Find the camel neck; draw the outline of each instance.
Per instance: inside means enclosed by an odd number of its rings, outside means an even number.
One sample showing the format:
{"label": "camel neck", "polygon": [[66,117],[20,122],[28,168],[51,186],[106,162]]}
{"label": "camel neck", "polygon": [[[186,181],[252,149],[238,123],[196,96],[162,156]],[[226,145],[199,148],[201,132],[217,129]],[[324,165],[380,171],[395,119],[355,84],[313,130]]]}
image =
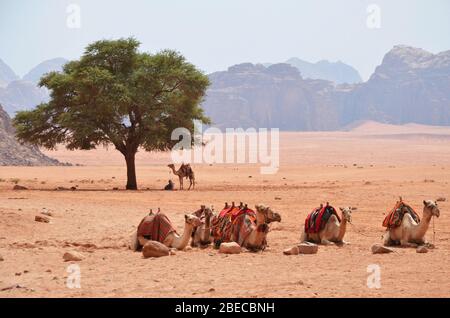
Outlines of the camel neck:
{"label": "camel neck", "polygon": [[342,217],[342,220],[339,227],[339,236],[338,238],[341,242],[343,239],[346,231],[347,221],[344,215],[342,213],[341,219]]}
{"label": "camel neck", "polygon": [[185,226],[183,234],[180,236],[175,236],[173,246],[174,247],[180,250],[183,250],[188,244],[189,240],[191,237],[193,229],[193,227],[191,224],[185,223]]}
{"label": "camel neck", "polygon": [[422,237],[424,237],[429,227],[430,221],[431,223],[432,214],[430,213],[426,213],[424,209],[422,219],[417,226],[417,236]]}

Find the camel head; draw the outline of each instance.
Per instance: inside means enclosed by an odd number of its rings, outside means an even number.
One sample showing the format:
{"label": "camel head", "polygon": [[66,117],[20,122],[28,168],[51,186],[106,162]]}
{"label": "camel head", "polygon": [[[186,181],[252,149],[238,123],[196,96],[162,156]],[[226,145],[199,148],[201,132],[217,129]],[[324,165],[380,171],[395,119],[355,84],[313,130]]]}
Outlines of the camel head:
{"label": "camel head", "polygon": [[266,221],[265,223],[277,222],[281,222],[281,216],[279,213],[275,212],[269,207],[267,207],[261,204],[255,206],[256,212],[257,213],[264,216],[264,217]]}
{"label": "camel head", "polygon": [[199,226],[202,224],[201,220],[197,216],[190,214],[185,214],[185,220],[186,224],[188,224],[194,226],[194,227]]}
{"label": "camel head", "polygon": [[168,164],[167,166],[170,168],[175,168],[174,164]]}
{"label": "camel head", "polygon": [[210,207],[205,207],[203,208],[203,212],[205,215],[205,217],[212,217],[214,214],[214,207],[212,206]]}
{"label": "camel head", "polygon": [[341,207],[339,208],[342,213],[343,218],[349,223],[353,222],[352,221],[352,211],[356,210],[358,208],[354,207]]}
{"label": "camel head", "polygon": [[424,207],[424,213],[430,213],[432,217],[433,216],[439,217],[440,215],[440,211],[437,205],[437,202],[432,200],[425,200],[423,201]]}

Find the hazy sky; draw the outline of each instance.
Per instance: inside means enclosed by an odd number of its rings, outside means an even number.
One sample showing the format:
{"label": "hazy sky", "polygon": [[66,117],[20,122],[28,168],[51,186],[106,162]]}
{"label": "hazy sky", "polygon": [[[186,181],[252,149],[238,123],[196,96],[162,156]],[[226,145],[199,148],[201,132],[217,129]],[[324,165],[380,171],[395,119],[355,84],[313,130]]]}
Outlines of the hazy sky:
{"label": "hazy sky", "polygon": [[[126,0],[0,0],[0,57],[20,75],[24,75],[28,70],[44,60],[56,57],[78,58],[87,44],[95,40],[133,36],[142,42],[141,50],[154,52],[166,48],[177,49],[193,63],[206,72],[224,70],[231,65],[244,62],[282,62],[293,56],[313,62],[323,59],[334,61],[340,60],[354,66],[366,80],[381,61],[384,54],[396,44],[405,44],[423,48],[435,53],[450,49],[450,1],[446,0],[369,0],[304,0]],[[68,28],[67,19],[75,17],[66,12],[69,4],[77,4],[80,9],[80,28]],[[376,12],[367,13],[369,4],[376,4],[380,10],[380,28],[369,28],[367,24],[368,15],[376,18]]]}

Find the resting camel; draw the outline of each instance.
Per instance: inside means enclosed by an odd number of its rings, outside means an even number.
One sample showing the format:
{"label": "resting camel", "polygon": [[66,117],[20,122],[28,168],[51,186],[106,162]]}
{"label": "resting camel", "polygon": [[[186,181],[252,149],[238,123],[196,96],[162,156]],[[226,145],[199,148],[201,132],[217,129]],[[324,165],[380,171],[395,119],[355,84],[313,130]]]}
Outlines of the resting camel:
{"label": "resting camel", "polygon": [[202,224],[194,229],[192,236],[191,247],[205,247],[212,243],[211,228],[211,223],[214,216],[213,207],[208,208],[202,204],[201,209],[194,213],[194,214],[202,219]]}
{"label": "resting camel", "polygon": [[183,191],[183,178],[189,178],[190,184],[188,190],[190,190],[192,186],[193,190],[195,187],[195,175],[190,165],[191,164],[182,164],[178,170],[175,169],[175,165],[173,164],[169,164],[168,167],[172,170],[173,174],[178,176],[179,180],[180,187],[178,188]]}
{"label": "resting camel", "polygon": [[155,240],[159,241],[168,247],[175,248],[179,250],[183,250],[188,244],[191,237],[193,231],[195,227],[199,226],[202,222],[197,216],[189,214],[185,214],[185,223],[184,230],[182,235],[177,234],[170,223],[168,219],[164,214],[160,213],[156,214],[165,222],[159,221],[163,223],[157,224],[157,229],[158,237],[161,232],[160,228],[166,228],[166,234],[160,238],[149,237],[149,236],[144,234],[150,234],[150,235],[154,233],[153,228],[148,231],[150,233],[145,233],[145,228],[141,231],[141,226],[147,221],[151,222],[151,218],[156,216],[151,213],[150,215],[145,217],[141,222],[135,234],[134,235],[136,243],[133,244],[132,248],[135,250],[139,250],[143,246],[150,240]]}
{"label": "resting camel", "polygon": [[346,232],[347,223],[351,223],[352,217],[352,211],[358,209],[354,207],[340,207],[341,214],[341,221],[340,223],[336,215],[332,214],[325,225],[322,230],[317,233],[306,233],[304,227],[301,236],[300,241],[303,242],[307,241],[320,244],[329,245],[334,243],[341,244],[348,244],[343,240]]}
{"label": "resting camel", "polygon": [[416,247],[419,245],[426,245],[425,235],[429,227],[430,222],[433,216],[439,217],[440,211],[435,200],[424,200],[423,214],[420,222],[418,223],[413,219],[409,213],[405,213],[402,219],[400,226],[388,229],[383,236],[383,244],[386,246],[397,245],[399,244],[404,247]]}
{"label": "resting camel", "polygon": [[[263,250],[267,244],[266,238],[269,231],[269,223],[276,221],[281,222],[281,216],[270,208],[263,205],[255,205],[255,212],[243,213],[237,215],[232,222],[229,216],[215,218],[212,228],[213,226],[214,241],[217,248],[220,246],[220,243],[233,241],[246,248],[251,251],[256,251]],[[241,204],[238,210],[244,209],[247,210],[247,205]],[[228,204],[225,204],[225,209],[231,208]],[[231,207],[234,207],[234,204]]]}

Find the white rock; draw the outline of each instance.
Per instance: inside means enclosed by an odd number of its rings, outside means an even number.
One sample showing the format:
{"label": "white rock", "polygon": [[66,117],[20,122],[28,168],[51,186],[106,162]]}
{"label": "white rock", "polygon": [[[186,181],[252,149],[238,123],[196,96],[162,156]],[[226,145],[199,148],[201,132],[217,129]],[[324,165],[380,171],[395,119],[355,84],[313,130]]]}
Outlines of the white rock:
{"label": "white rock", "polygon": [[63,257],[64,261],[80,261],[84,259],[84,257],[81,253],[74,251],[70,251],[72,252],[68,252],[64,253]]}
{"label": "white rock", "polygon": [[300,254],[316,254],[318,251],[318,245],[313,243],[307,242],[303,242],[298,245],[298,249]]}
{"label": "white rock", "polygon": [[241,248],[239,244],[235,242],[229,242],[227,243],[221,243],[220,247],[219,248],[219,253],[230,254],[237,254],[241,253]]}
{"label": "white rock", "polygon": [[148,241],[144,246],[142,250],[142,255],[143,253],[144,258],[155,257],[159,257],[166,256],[170,255],[170,250],[168,247],[161,243],[157,241]]}
{"label": "white rock", "polygon": [[395,251],[390,248],[386,247],[380,244],[375,244],[371,246],[371,250],[373,254],[381,254],[394,252]]}
{"label": "white rock", "polygon": [[295,246],[284,250],[283,253],[283,254],[288,255],[297,255],[299,254],[299,250],[298,246]]}

